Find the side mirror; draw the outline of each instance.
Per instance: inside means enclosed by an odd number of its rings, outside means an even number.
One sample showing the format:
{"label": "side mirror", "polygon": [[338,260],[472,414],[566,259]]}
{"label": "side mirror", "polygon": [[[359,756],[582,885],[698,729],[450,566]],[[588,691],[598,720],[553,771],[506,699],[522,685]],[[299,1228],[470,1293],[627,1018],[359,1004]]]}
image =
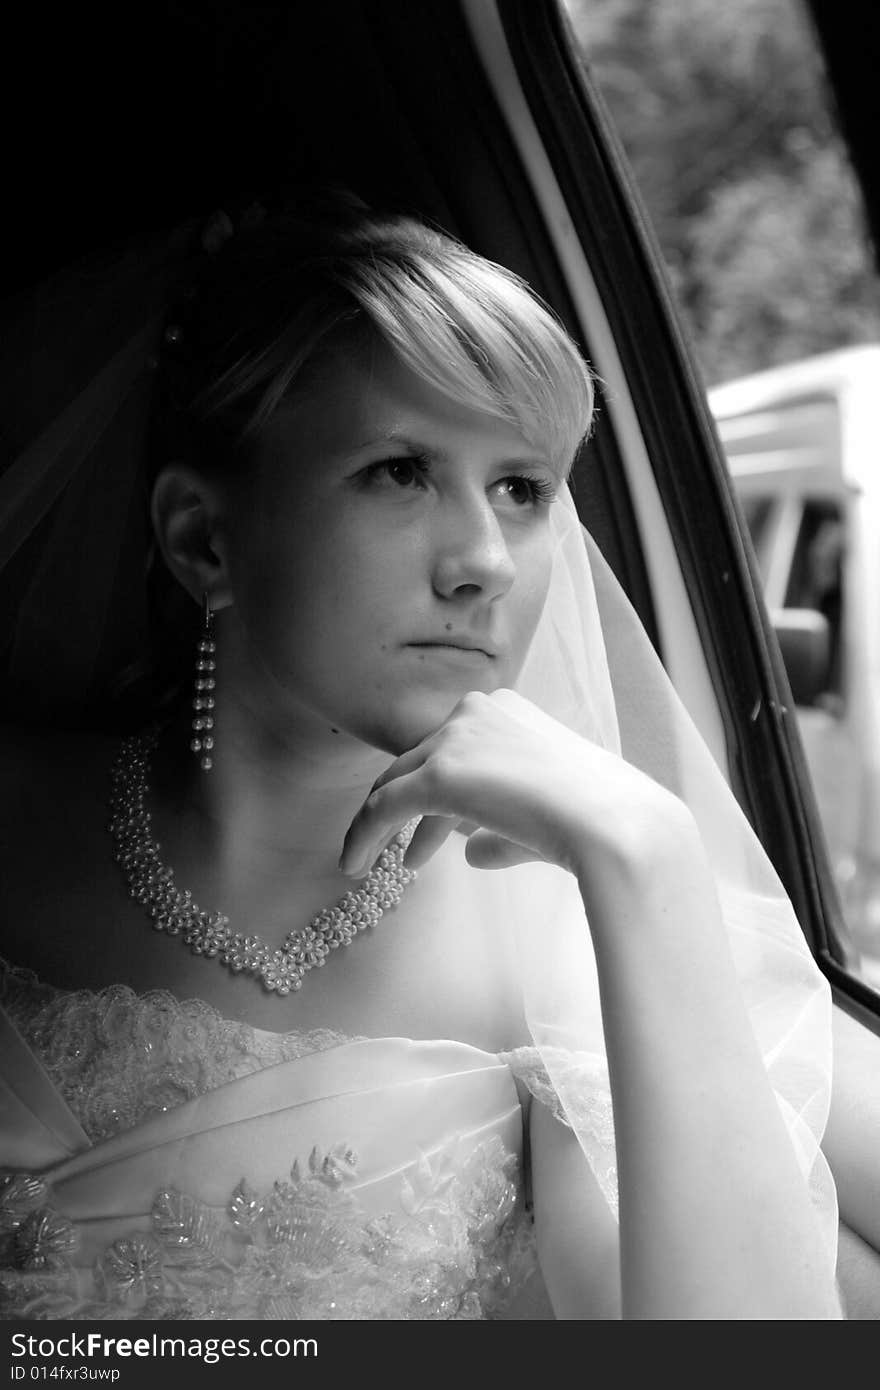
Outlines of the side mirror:
{"label": "side mirror", "polygon": [[827,687],[830,661],[830,632],[828,619],[815,609],[786,608],[770,612],[771,621],[779,643],[795,705],[810,707]]}

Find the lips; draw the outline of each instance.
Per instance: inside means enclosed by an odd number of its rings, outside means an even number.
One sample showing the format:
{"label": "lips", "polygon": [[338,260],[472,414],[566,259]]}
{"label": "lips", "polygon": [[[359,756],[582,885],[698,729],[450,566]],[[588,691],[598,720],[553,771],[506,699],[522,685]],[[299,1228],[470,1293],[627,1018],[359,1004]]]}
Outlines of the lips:
{"label": "lips", "polygon": [[489,659],[495,659],[497,652],[491,648],[480,644],[469,638],[449,636],[442,639],[436,639],[410,643],[406,645],[419,649],[432,649],[441,648],[466,652],[475,655],[482,655]]}

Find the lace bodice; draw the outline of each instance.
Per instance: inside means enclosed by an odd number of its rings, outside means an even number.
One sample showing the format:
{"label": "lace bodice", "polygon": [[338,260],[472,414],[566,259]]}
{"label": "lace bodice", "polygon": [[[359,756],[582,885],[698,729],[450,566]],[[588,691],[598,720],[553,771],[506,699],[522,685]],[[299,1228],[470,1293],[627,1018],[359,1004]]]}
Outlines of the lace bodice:
{"label": "lace bodice", "polygon": [[241,1076],[354,1039],[327,1029],[282,1034],[259,1030],[223,1016],[201,999],[181,1001],[167,991],[151,991],[140,995],[121,983],[100,991],[60,991],[42,983],[33,972],[9,966],[0,967],[0,1000],[12,1022],[39,1059],[92,1142],[97,1142]]}
{"label": "lace bodice", "polygon": [[[306,1143],[278,1156],[278,1176],[267,1184],[242,1171],[217,1202],[181,1185],[158,1185],[144,1218],[96,1243],[59,1201],[50,1175],[10,1172],[0,1188],[0,1293],[5,1317],[129,1317],[464,1318],[500,1316],[537,1267],[532,1227],[523,1192],[518,1129],[509,1117],[473,1137],[467,1123],[385,1180],[379,1209],[362,1177],[356,1134],[339,1133],[333,1143]],[[224,1018],[208,1005],[156,991],[139,996],[122,984],[98,992],[54,990],[26,971],[6,967],[1,976],[4,1010],[93,1145],[113,1148],[139,1129],[183,1114],[187,1105],[262,1074],[357,1042],[327,1030],[298,1034],[270,1034]],[[511,1067],[545,1101],[553,1095],[532,1049],[510,1054]],[[517,1109],[513,1087],[504,1093]]]}

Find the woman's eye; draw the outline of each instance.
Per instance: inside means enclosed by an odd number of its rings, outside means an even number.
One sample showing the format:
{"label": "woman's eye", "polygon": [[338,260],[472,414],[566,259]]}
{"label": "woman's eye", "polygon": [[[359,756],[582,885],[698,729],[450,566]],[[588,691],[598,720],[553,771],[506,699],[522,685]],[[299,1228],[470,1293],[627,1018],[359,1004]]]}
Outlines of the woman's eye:
{"label": "woman's eye", "polygon": [[369,483],[389,484],[402,489],[408,489],[424,483],[425,465],[417,458],[400,457],[380,461],[369,466],[364,472]]}
{"label": "woman's eye", "polygon": [[522,475],[516,475],[504,479],[497,485],[517,507],[549,505],[557,495],[555,487],[544,479]]}
{"label": "woman's eye", "polygon": [[[432,471],[430,461],[416,456],[401,456],[377,461],[367,466],[359,475],[361,485],[367,489],[395,492],[421,492],[427,490]],[[557,488],[546,478],[522,474],[505,477],[493,484],[491,490],[502,502],[518,510],[530,508],[537,510],[550,504],[557,495]]]}

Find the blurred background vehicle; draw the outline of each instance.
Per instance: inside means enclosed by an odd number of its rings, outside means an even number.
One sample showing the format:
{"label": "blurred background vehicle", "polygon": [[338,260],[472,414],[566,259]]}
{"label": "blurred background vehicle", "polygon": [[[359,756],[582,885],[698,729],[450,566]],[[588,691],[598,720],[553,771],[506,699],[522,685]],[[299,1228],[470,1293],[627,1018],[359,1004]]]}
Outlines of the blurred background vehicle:
{"label": "blurred background vehicle", "polygon": [[880,983],[880,544],[880,469],[877,464],[880,429],[880,345],[871,344],[824,354],[734,380],[709,391],[709,400],[755,551],[765,597],[786,667],[823,826],[846,915],[866,978]]}

